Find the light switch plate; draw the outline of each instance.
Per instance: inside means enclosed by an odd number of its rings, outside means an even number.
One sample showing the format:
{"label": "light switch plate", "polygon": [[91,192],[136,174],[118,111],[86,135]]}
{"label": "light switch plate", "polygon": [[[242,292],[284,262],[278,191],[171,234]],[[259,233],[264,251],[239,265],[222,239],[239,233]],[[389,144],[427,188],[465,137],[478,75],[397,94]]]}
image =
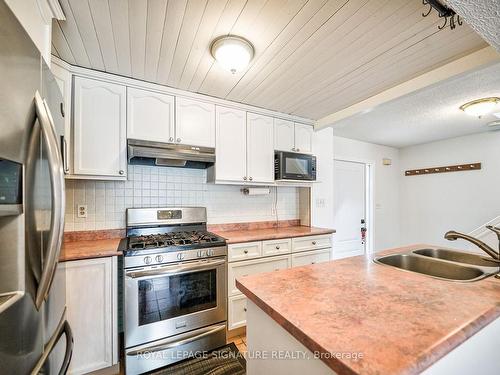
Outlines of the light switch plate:
{"label": "light switch plate", "polygon": [[78,205],[77,208],[77,217],[80,218],[86,218],[87,216],[87,205]]}
{"label": "light switch plate", "polygon": [[316,207],[319,208],[324,208],[325,206],[325,199],[323,198],[317,198],[316,201]]}

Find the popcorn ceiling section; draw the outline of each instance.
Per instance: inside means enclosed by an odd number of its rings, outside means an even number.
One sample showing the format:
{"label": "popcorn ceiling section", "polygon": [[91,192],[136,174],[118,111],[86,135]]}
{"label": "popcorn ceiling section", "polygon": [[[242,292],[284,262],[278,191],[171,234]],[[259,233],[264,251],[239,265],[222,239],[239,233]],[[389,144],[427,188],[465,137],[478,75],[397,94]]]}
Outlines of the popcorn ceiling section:
{"label": "popcorn ceiling section", "polygon": [[[185,206],[201,206],[207,208],[208,222],[212,224],[240,222],[267,221],[275,219],[274,210],[275,189],[271,187],[271,194],[258,196],[246,196],[241,193],[241,186],[206,184],[206,170],[140,166],[128,166],[128,181],[66,180],[66,200],[65,231],[95,230],[125,228],[125,208],[140,207]],[[297,219],[299,215],[299,197],[297,188],[287,187],[278,187],[277,209],[279,220]],[[77,218],[77,209],[79,205],[87,205],[87,218]]]}
{"label": "popcorn ceiling section", "polygon": [[496,49],[497,52],[500,52],[500,29],[499,25],[500,15],[500,0],[483,0],[479,1],[463,0],[448,0],[446,4],[450,7],[465,20],[470,27],[475,31],[487,42]]}

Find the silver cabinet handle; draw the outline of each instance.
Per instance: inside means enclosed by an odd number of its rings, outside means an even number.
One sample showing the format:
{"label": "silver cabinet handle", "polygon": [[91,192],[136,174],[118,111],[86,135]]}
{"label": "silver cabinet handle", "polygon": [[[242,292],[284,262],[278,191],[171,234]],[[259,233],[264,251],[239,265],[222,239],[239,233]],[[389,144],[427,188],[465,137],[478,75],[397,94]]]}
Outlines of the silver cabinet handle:
{"label": "silver cabinet handle", "polygon": [[47,244],[47,252],[43,264],[43,270],[39,280],[35,301],[35,304],[38,310],[49,293],[56,269],[60,253],[64,228],[65,193],[63,165],[58,147],[53,120],[48,107],[37,91],[35,97],[36,114],[39,122],[46,148],[50,178],[52,186],[51,196],[52,200],[52,208],[50,228]]}
{"label": "silver cabinet handle", "polygon": [[137,356],[143,354],[149,354],[153,352],[165,351],[166,350],[184,345],[215,333],[226,329],[226,325],[222,324],[214,327],[208,327],[204,329],[199,333],[181,340],[177,341],[171,338],[164,340],[156,345],[135,350],[131,351],[126,354],[128,356]]}
{"label": "silver cabinet handle", "polygon": [[249,177],[249,180],[252,181],[253,179],[253,177]]}
{"label": "silver cabinet handle", "polygon": [[68,164],[68,149],[67,142],[65,136],[63,136],[63,161],[64,173],[67,174],[70,172]]}
{"label": "silver cabinet handle", "polygon": [[124,175],[124,170],[120,170],[119,173],[120,175]]}
{"label": "silver cabinet handle", "polygon": [[244,175],[243,180],[247,180],[247,177],[245,176]]}
{"label": "silver cabinet handle", "polygon": [[169,142],[173,142],[174,140],[174,138],[173,137],[169,137]]}
{"label": "silver cabinet handle", "polygon": [[180,143],[182,141],[181,138],[177,138],[177,142]]}

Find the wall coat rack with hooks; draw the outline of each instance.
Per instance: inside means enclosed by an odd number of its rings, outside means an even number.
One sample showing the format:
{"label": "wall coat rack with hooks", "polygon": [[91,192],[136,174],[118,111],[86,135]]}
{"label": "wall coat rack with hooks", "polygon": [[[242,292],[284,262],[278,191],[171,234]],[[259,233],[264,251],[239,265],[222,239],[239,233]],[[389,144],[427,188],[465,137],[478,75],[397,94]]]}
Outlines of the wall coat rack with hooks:
{"label": "wall coat rack with hooks", "polygon": [[454,10],[441,3],[441,0],[422,0],[423,5],[429,5],[429,8],[427,12],[422,14],[423,17],[427,17],[431,13],[433,9],[437,12],[439,17],[444,19],[444,23],[438,27],[439,31],[443,29],[449,24],[451,30],[455,29],[456,25],[462,25],[463,23],[460,16],[456,14]]}
{"label": "wall coat rack with hooks", "polygon": [[414,176],[432,174],[439,173],[458,172],[474,170],[481,170],[481,163],[470,163],[468,164],[454,165],[438,167],[425,168],[421,169],[407,170],[405,172],[405,176]]}

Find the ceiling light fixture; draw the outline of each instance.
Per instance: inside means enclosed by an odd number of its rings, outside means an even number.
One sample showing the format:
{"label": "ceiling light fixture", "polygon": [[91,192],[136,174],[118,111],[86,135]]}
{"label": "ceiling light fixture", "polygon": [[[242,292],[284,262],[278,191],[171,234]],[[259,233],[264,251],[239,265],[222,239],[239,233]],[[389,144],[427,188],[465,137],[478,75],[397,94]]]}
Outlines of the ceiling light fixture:
{"label": "ceiling light fixture", "polygon": [[211,53],[212,55],[222,67],[234,74],[245,70],[254,55],[254,48],[251,43],[242,37],[234,36],[224,36],[213,40],[211,47]]}
{"label": "ceiling light fixture", "polygon": [[483,98],[472,101],[464,104],[459,107],[464,112],[469,115],[474,116],[481,118],[482,116],[487,114],[491,112],[497,105],[500,101],[500,97],[489,97],[487,98]]}

